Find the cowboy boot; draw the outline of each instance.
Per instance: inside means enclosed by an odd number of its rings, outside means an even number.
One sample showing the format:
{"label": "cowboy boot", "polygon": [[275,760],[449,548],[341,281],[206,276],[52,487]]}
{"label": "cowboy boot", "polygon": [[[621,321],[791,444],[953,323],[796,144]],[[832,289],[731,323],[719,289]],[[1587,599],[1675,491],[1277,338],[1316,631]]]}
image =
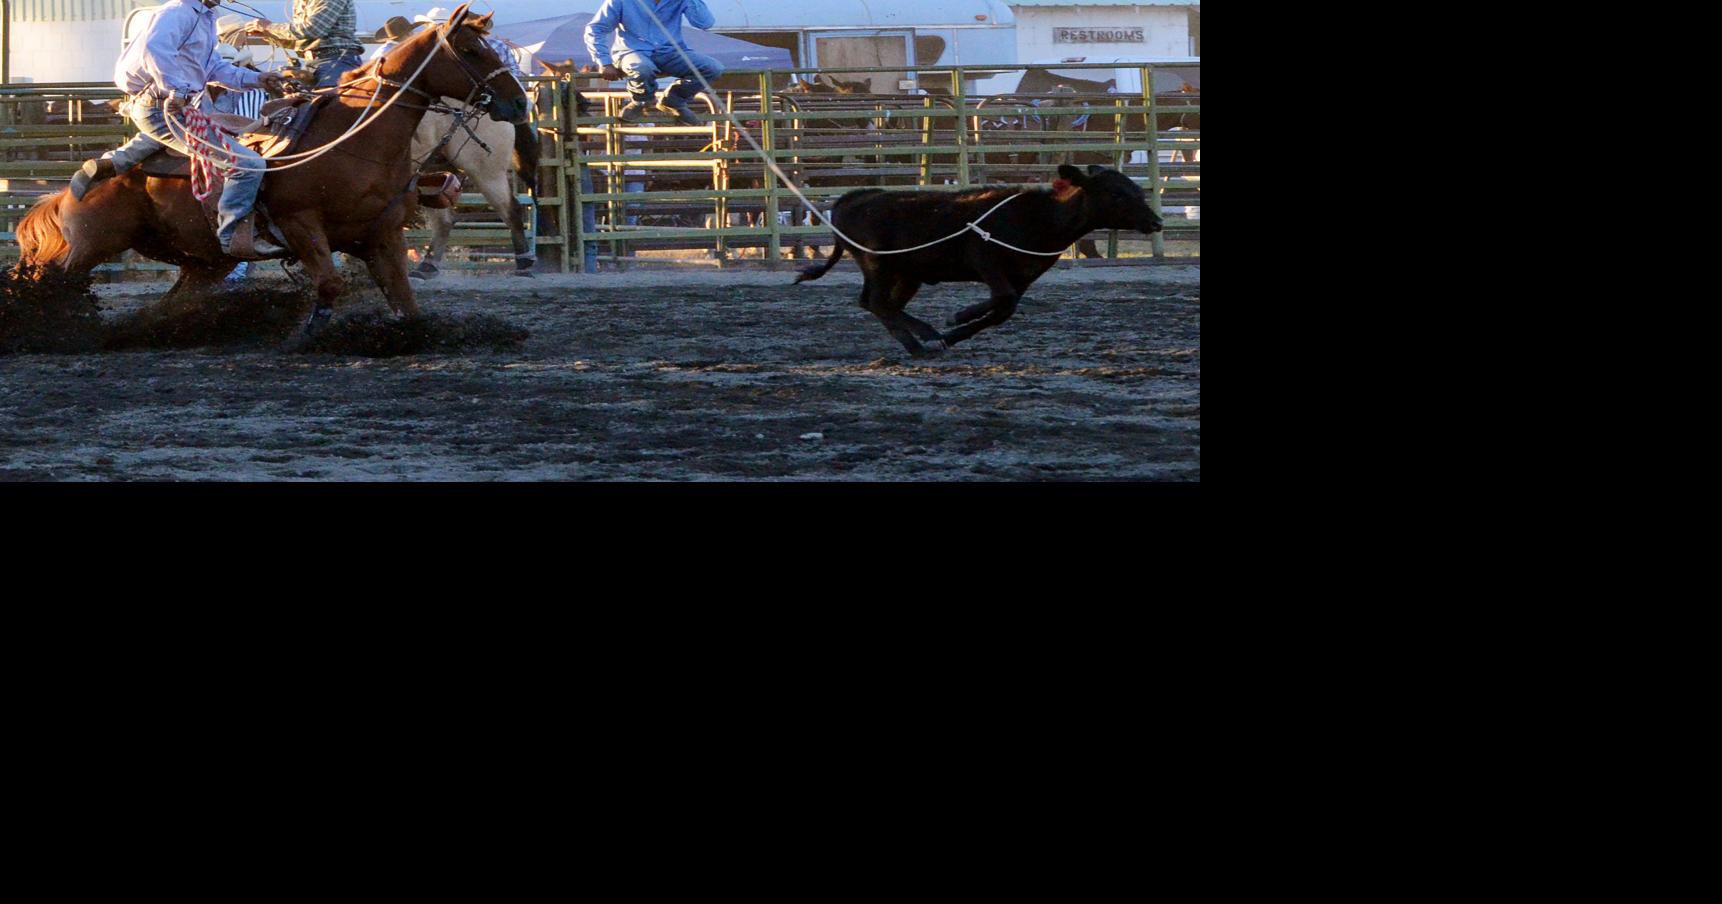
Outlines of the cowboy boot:
{"label": "cowboy boot", "polygon": [[72,177],[70,185],[71,194],[75,200],[81,201],[95,182],[116,176],[117,171],[111,158],[95,158],[85,162],[78,172]]}
{"label": "cowboy boot", "polygon": [[229,243],[223,250],[228,256],[245,261],[251,261],[271,259],[286,254],[287,250],[266,239],[256,239],[254,229],[255,212],[248,215],[239,222]]}
{"label": "cowboy boot", "polygon": [[701,125],[690,105],[690,93],[684,92],[682,86],[688,83],[683,82],[678,84],[667,91],[657,105],[658,109],[672,115],[679,124],[689,126],[696,126]]}

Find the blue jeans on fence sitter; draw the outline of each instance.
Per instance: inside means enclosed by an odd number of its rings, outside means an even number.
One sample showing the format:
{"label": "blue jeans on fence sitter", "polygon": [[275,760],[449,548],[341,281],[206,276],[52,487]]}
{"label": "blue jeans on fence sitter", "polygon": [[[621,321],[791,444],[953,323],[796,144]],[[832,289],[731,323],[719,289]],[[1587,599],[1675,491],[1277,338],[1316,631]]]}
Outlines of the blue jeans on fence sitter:
{"label": "blue jeans on fence sitter", "polygon": [[[614,56],[614,63],[627,77],[626,85],[634,101],[650,106],[653,102],[657,91],[657,78],[660,74],[673,76],[684,79],[669,91],[685,101],[703,89],[675,48],[666,48],[648,56],[632,50],[624,50]],[[724,67],[710,56],[688,50],[687,55],[707,82],[723,74]]]}
{"label": "blue jeans on fence sitter", "polygon": [[[228,248],[238,223],[252,211],[262,184],[264,162],[262,157],[233,139],[231,144],[241,169],[226,177],[218,207],[219,221],[217,236],[224,251]],[[183,153],[188,153],[187,147],[168,130],[164,109],[159,103],[146,106],[134,104],[132,108],[132,122],[140,131],[136,137],[111,154],[117,172],[124,173],[164,146]]]}
{"label": "blue jeans on fence sitter", "polygon": [[324,88],[333,86],[338,84],[343,74],[359,67],[363,62],[362,54],[351,53],[338,57],[316,60],[313,72],[314,88]]}

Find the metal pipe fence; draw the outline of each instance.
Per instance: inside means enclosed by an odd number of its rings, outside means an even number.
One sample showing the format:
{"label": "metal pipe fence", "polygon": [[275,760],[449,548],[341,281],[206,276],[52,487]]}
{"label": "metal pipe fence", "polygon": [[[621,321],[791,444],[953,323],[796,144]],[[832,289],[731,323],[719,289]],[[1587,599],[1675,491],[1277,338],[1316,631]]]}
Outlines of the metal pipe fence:
{"label": "metal pipe fence", "polygon": [[[913,73],[923,94],[827,94],[791,86],[796,76],[901,72],[901,67],[730,72],[718,83],[722,103],[810,200],[823,205],[858,186],[956,191],[983,185],[1028,186],[1052,180],[1060,163],[1112,166],[1139,181],[1166,227],[1153,238],[1109,232],[1089,236],[1087,249],[1105,259],[1088,263],[1148,263],[1188,259],[1167,253],[1167,240],[1199,255],[1199,220],[1183,213],[1199,207],[1199,93],[1154,91],[1152,73],[1159,65],[1058,64],[1056,70],[1136,70],[1142,89],[1124,93],[987,94],[974,91],[976,78],[1046,66],[921,67]],[[542,266],[567,272],[646,261],[732,264],[750,256],[770,268],[832,239],[705,94],[698,127],[677,125],[660,116],[632,125],[616,119],[626,93],[565,76],[529,78],[542,150],[537,195],[517,189]],[[133,130],[108,104],[120,95],[110,84],[0,86],[0,259],[16,258],[13,227],[37,197],[62,187],[83,160],[125,141]],[[448,261],[452,267],[511,267],[512,251],[498,214],[482,214],[483,197],[468,193],[449,243],[471,259]],[[111,269],[173,269],[129,256]],[[409,243],[428,241],[428,231],[409,231]]]}

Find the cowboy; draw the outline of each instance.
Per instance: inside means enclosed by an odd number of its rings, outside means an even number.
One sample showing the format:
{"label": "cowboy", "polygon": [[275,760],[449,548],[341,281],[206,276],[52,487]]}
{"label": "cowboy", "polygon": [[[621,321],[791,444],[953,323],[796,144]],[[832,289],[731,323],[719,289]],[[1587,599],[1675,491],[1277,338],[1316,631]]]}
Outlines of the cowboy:
{"label": "cowboy", "polygon": [[[683,79],[667,91],[657,109],[670,113],[683,125],[700,125],[688,103],[702,87],[693,80],[696,74],[708,82],[722,74],[723,66],[709,56],[688,51],[682,37],[681,20],[684,15],[694,28],[712,28],[716,19],[702,0],[605,0],[585,29],[585,44],[594,62],[602,67],[602,78],[611,81],[626,78],[632,101],[617,114],[622,122],[638,122],[656,94],[659,73]],[[612,57],[612,41],[622,43],[623,49]]]}
{"label": "cowboy", "polygon": [[[185,142],[184,110],[212,82],[240,90],[261,87],[272,94],[282,91],[282,78],[276,73],[260,73],[234,66],[217,56],[214,9],[221,0],[168,0],[157,11],[141,36],[125,49],[115,67],[115,82],[128,96],[126,108],[141,137],[110,154],[86,162],[72,181],[72,196],[80,201],[93,182],[125,173],[164,146],[186,155],[190,152]],[[252,242],[251,214],[262,182],[265,163],[257,153],[237,142],[231,142],[234,170],[227,175],[219,203],[217,234],[222,250],[235,258],[252,259],[278,255],[287,250],[266,241]]]}
{"label": "cowboy", "polygon": [[361,66],[364,49],[356,34],[356,16],[353,0],[293,0],[291,23],[273,23],[266,19],[256,19],[246,25],[245,34],[259,36],[271,43],[286,47],[306,57],[314,65],[313,88],[325,88],[339,84],[342,74]]}
{"label": "cowboy", "polygon": [[382,27],[373,35],[373,40],[380,43],[379,56],[411,36],[417,28],[416,24],[401,16],[395,16],[388,19]]}

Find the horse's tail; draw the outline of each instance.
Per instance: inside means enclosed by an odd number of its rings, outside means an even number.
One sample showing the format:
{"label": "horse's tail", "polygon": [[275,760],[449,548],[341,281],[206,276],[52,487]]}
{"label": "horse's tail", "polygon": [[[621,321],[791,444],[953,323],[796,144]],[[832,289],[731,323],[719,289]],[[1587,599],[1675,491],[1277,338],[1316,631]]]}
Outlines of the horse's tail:
{"label": "horse's tail", "polygon": [[41,198],[19,223],[16,229],[16,238],[20,246],[22,263],[44,265],[57,261],[67,256],[71,249],[62,232],[61,224],[60,201],[70,194],[69,189]]}
{"label": "horse's tail", "polygon": [[515,124],[514,161],[516,169],[528,186],[534,196],[539,195],[539,176],[541,153],[541,144],[537,129],[532,124]]}
{"label": "horse's tail", "polygon": [[803,268],[794,283],[818,279],[831,270],[843,255],[844,244],[841,240],[833,241],[833,251],[824,263]]}

